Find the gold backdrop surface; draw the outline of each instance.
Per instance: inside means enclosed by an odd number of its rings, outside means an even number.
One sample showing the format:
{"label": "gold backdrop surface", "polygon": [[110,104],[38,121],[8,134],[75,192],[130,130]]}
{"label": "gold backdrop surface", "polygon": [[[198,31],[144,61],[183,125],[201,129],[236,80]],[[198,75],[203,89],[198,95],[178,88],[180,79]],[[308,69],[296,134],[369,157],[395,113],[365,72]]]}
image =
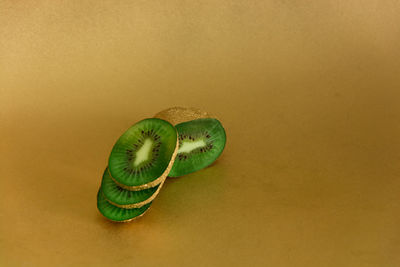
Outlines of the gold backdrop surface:
{"label": "gold backdrop surface", "polygon": [[[0,266],[349,266],[400,266],[400,3],[396,1],[348,1],[90,1],[0,1]],[[203,109],[218,116],[227,130],[227,146],[220,159],[209,168],[180,178],[169,178],[148,213],[137,221],[127,224],[116,224],[105,220],[96,210],[96,195],[111,148],[121,133],[134,123],[170,106],[191,106]]]}

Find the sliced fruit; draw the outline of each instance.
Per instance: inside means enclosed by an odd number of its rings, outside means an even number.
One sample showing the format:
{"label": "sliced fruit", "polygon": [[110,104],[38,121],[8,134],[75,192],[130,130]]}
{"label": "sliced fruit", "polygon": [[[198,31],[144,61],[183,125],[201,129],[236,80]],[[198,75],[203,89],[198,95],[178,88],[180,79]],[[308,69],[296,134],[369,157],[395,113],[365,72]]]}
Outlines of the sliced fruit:
{"label": "sliced fruit", "polygon": [[161,183],[163,179],[167,176],[173,164],[178,149],[177,131],[169,122],[155,118],[151,118],[142,120],[131,127],[118,139],[111,152],[109,159],[109,169],[110,177],[121,187],[130,190],[141,190],[147,188],[153,187]]}
{"label": "sliced fruit", "polygon": [[161,188],[164,181],[154,187],[137,191],[133,191],[127,190],[121,187],[112,180],[108,171],[107,167],[103,175],[101,187],[105,197],[109,202],[115,206],[122,208],[138,208],[154,200]]}
{"label": "sliced fruit", "polygon": [[117,207],[109,203],[106,199],[103,193],[101,188],[100,188],[97,195],[97,205],[98,209],[102,215],[109,219],[113,221],[122,222],[126,222],[132,220],[141,216],[148,210],[151,204],[151,202],[139,208],[127,209]]}

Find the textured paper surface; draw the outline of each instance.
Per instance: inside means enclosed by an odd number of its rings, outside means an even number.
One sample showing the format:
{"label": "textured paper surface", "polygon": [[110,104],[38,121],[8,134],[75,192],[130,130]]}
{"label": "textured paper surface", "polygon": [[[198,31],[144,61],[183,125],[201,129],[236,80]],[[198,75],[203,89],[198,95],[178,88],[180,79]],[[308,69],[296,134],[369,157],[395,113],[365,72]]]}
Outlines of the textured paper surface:
{"label": "textured paper surface", "polygon": [[[400,143],[400,6],[398,1],[65,1],[0,1],[0,266],[348,266],[400,266]],[[168,179],[147,214],[137,221],[121,225],[104,220],[96,209],[96,195],[109,153],[118,136],[134,123],[171,106],[190,106],[200,108],[218,116],[226,128],[228,140],[223,156],[210,168],[178,179]]]}

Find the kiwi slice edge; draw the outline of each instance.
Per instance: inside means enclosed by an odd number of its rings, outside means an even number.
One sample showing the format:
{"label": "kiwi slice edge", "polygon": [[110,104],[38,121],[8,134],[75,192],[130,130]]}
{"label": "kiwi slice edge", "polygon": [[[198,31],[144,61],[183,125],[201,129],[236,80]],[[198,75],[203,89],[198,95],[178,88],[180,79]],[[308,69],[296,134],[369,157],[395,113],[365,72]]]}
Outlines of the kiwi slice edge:
{"label": "kiwi slice edge", "polygon": [[111,215],[106,215],[105,209],[107,209],[107,206],[115,209],[125,210],[123,209],[124,208],[117,207],[109,203],[106,199],[102,191],[102,188],[100,187],[97,194],[97,208],[98,210],[102,215],[104,217],[108,220],[114,222],[122,222],[120,223],[129,222],[135,220],[141,217],[150,209],[152,202],[150,202],[147,204],[139,208],[127,209],[124,209],[126,210],[135,210],[140,212],[139,214],[132,217],[132,218],[117,220],[118,219],[113,219],[109,217]]}
{"label": "kiwi slice edge", "polygon": [[105,196],[105,199],[111,204],[117,207],[126,209],[139,208],[149,203],[150,203],[156,198],[160,191],[165,181],[166,176],[161,183],[159,185],[156,191],[147,199],[143,201],[137,203],[131,204],[127,204],[123,205],[115,203],[110,200]]}

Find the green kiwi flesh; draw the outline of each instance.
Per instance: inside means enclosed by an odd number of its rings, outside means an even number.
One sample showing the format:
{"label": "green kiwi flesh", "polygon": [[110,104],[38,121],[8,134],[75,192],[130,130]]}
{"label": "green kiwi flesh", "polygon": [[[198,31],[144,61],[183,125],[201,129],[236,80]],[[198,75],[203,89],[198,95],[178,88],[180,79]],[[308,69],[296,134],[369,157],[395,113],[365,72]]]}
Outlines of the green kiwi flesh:
{"label": "green kiwi flesh", "polygon": [[109,202],[114,205],[124,208],[140,207],[149,202],[152,201],[155,196],[158,192],[161,184],[151,188],[145,189],[138,191],[133,191],[127,190],[121,187],[112,180],[107,167],[103,175],[101,187],[104,195]]}
{"label": "green kiwi flesh", "polygon": [[225,146],[226,140],[226,136],[224,128],[218,120],[213,118],[204,118],[181,123],[175,126],[178,132],[179,146],[178,152],[173,166],[168,176],[173,177],[182,176],[197,171],[206,167],[213,163],[221,154]]}
{"label": "green kiwi flesh", "polygon": [[129,221],[142,215],[147,211],[151,204],[151,202],[139,208],[126,209],[117,207],[109,203],[106,199],[103,193],[101,188],[100,188],[97,195],[97,207],[101,214],[110,220],[120,222],[124,222]]}
{"label": "green kiwi flesh", "polygon": [[[155,118],[151,118],[142,120],[131,127],[118,139],[111,152],[109,159],[109,172],[112,178],[121,186],[127,189],[126,187],[136,187],[145,186],[157,180],[157,184],[161,182],[158,178],[164,175],[166,176],[165,172],[169,170],[170,162],[174,160],[177,144],[177,134],[176,130],[169,122]],[[139,190],[144,188],[131,189],[134,190]]]}

